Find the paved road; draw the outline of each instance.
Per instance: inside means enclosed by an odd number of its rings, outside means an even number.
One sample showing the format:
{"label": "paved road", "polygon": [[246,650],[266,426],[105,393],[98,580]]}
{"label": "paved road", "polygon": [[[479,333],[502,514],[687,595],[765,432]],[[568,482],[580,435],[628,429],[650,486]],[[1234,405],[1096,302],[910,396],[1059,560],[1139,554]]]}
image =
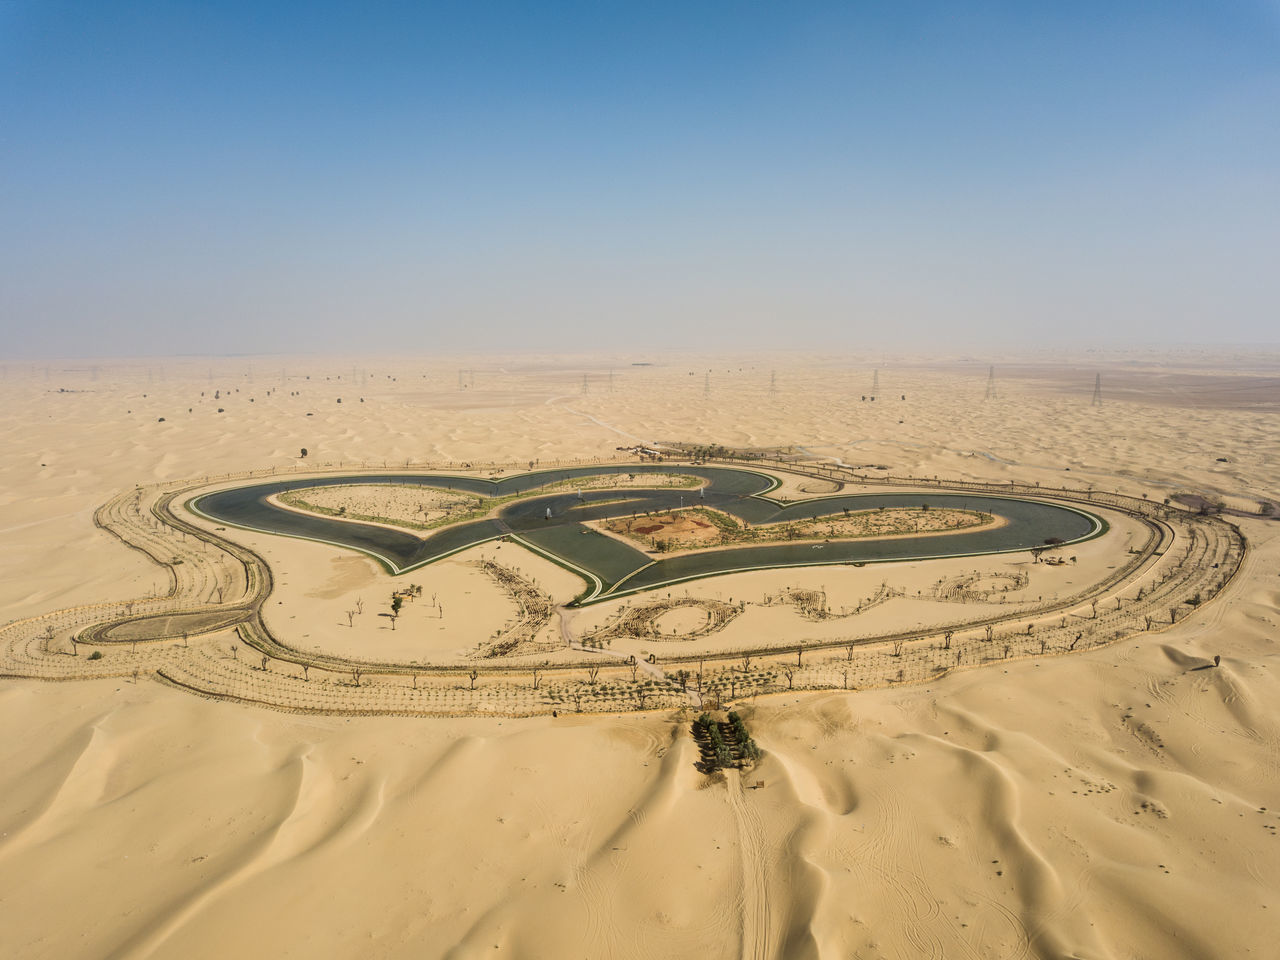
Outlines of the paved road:
{"label": "paved road", "polygon": [[[1101,520],[1072,506],[1033,500],[936,491],[901,493],[847,493],[783,506],[764,496],[777,485],[773,478],[744,469],[658,464],[573,468],[520,475],[497,481],[440,474],[363,474],[277,480],[206,494],[189,502],[190,508],[216,522],[348,547],[371,555],[393,573],[402,573],[505,534],[582,575],[590,585],[580,601],[584,603],[679,582],[735,571],[776,567],[898,561],[1028,550],[1053,537],[1066,543],[1087,539],[1106,529]],[[712,506],[753,524],[781,523],[880,507],[954,507],[988,512],[1008,521],[997,528],[935,536],[732,547],[661,559],[584,526],[582,522],[675,508],[684,503]],[[535,495],[502,505],[495,518],[467,522],[418,535],[379,526],[284,510],[266,502],[269,496],[306,487],[390,483],[407,484],[459,490],[494,498],[522,493]],[[535,494],[544,485],[575,477],[637,473],[691,474],[707,481],[703,488],[597,490]]]}

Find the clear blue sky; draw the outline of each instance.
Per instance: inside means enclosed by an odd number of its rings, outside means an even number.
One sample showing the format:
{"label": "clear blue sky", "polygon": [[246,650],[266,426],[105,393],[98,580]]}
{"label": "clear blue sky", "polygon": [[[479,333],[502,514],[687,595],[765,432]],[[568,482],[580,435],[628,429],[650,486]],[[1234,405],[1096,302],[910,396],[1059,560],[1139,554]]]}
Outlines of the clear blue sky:
{"label": "clear blue sky", "polygon": [[971,345],[989,343],[1280,342],[1280,2],[876,3],[71,3],[0,0],[0,324],[8,357],[147,353],[431,349],[715,346],[727,331],[744,331],[735,346]]}

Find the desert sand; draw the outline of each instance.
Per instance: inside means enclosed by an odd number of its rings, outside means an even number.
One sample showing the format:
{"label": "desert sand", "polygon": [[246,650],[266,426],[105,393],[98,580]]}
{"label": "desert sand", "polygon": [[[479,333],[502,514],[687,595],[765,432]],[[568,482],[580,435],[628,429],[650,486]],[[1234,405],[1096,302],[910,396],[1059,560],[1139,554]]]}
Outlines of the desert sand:
{"label": "desert sand", "polygon": [[[1192,493],[1226,504],[1250,544],[1241,569],[1219,596],[1165,628],[1087,652],[1007,660],[924,683],[746,697],[736,704],[765,755],[751,772],[699,773],[686,709],[484,717],[316,717],[202,698],[129,672],[92,680],[0,679],[0,927],[5,955],[25,957],[652,957],[1267,957],[1280,934],[1279,523],[1255,514],[1278,490],[1280,358],[1247,353],[997,359],[997,396],[987,400],[988,359],[603,357],[149,359],[4,365],[0,388],[0,603],[5,621],[167,591],[166,570],[92,524],[96,507],[137,485],[299,465],[506,464],[614,456],[618,446],[672,442],[785,448],[890,475],[1088,486],[1157,500]],[[582,588],[576,576],[511,545],[490,544],[395,579],[366,557],[324,545],[236,532],[278,575],[267,613],[272,629],[343,655],[466,657],[519,613],[480,559],[514,567],[559,604]],[[869,602],[865,630],[909,629],[937,614],[923,594],[942,580],[991,587],[988,607],[1001,610],[1102,574],[1115,558],[1097,541],[1076,548],[1077,564],[1026,572],[1026,557],[743,573],[690,584],[681,595],[752,604],[704,643],[732,648],[752,636],[840,637],[848,620],[806,620],[798,604],[768,602],[789,590],[820,590],[835,613]],[[424,586],[393,631],[373,614],[405,579]],[[584,634],[608,621],[620,603],[573,612],[562,629]],[[666,613],[665,629],[694,629],[703,613]],[[787,496],[823,495],[823,481],[797,477]],[[226,657],[227,635],[192,639]],[[344,616],[358,598],[371,607],[355,627]],[[1089,403],[1100,370],[1104,403]],[[1137,535],[1118,523],[1111,544]],[[864,402],[876,370],[881,394]]]}

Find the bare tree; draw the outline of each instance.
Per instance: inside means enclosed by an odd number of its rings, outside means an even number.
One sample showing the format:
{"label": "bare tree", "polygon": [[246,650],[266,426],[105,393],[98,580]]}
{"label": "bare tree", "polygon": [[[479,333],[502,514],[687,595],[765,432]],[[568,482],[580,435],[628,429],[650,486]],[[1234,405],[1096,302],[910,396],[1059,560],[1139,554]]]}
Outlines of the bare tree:
{"label": "bare tree", "polygon": [[474,669],[469,674],[470,685],[470,689],[474,690],[476,681],[478,677],[478,672]]}
{"label": "bare tree", "polygon": [[588,682],[594,685],[597,681],[599,670],[600,669],[598,665],[592,664],[587,669],[589,680]]}
{"label": "bare tree", "polygon": [[347,610],[346,614],[348,621],[349,628],[352,628],[354,619],[357,614],[357,610]]}
{"label": "bare tree", "polygon": [[362,614],[363,610],[363,602],[362,598],[357,598],[355,602],[356,604],[356,614]]}
{"label": "bare tree", "polygon": [[301,664],[304,682],[309,681],[309,665],[305,664]]}
{"label": "bare tree", "polygon": [[270,658],[264,655],[261,659],[261,668],[263,671],[267,671],[267,665]]}
{"label": "bare tree", "polygon": [[892,656],[897,657],[901,655],[903,644],[903,640],[893,640],[893,649]]}
{"label": "bare tree", "polygon": [[540,684],[542,673],[541,669],[536,666],[532,668],[532,686],[534,690],[538,690]]}
{"label": "bare tree", "polygon": [[950,650],[951,648],[954,631],[946,631],[944,635],[944,650]]}
{"label": "bare tree", "polygon": [[356,686],[360,686],[362,670],[358,668],[354,668],[352,671],[353,681]]}
{"label": "bare tree", "polygon": [[787,679],[788,689],[790,691],[793,687],[793,680],[795,672],[795,668],[791,667],[789,665],[783,668],[783,672]]}

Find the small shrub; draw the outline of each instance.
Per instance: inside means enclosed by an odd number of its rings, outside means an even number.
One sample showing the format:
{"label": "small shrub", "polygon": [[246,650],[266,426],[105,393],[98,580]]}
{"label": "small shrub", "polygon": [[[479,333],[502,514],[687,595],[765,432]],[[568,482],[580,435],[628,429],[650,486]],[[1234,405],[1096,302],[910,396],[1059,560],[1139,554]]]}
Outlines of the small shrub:
{"label": "small shrub", "polygon": [[94,650],[88,657],[89,660],[98,660],[102,659],[104,655],[101,650]]}

